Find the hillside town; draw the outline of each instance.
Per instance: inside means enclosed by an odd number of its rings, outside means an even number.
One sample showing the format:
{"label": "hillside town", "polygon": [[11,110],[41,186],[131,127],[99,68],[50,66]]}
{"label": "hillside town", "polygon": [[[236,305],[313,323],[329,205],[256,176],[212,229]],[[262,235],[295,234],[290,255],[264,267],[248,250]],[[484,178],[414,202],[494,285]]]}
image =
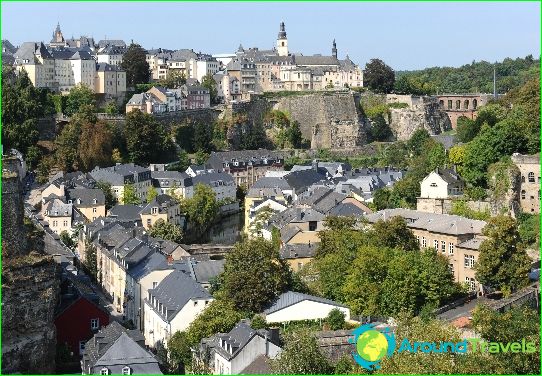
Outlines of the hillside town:
{"label": "hillside town", "polygon": [[[16,46],[7,39],[2,39],[2,374],[303,374],[416,373],[531,374],[540,372],[540,119],[539,60],[517,59],[519,65],[536,66],[537,75],[500,90],[497,72],[488,79],[492,92],[444,92],[419,84],[417,76],[400,75],[378,58],[362,66],[340,51],[341,41],[330,36],[326,54],[302,54],[303,46],[289,45],[286,22],[278,22],[274,47],[231,47],[232,53],[201,52],[198,45],[181,49],[153,48],[118,39],[69,38],[59,22],[50,37]],[[533,351],[498,354],[488,352],[448,353],[424,359],[421,354],[397,354],[380,362],[370,371],[356,359],[356,329],[364,325],[414,341],[473,339],[480,341],[534,343]]]}

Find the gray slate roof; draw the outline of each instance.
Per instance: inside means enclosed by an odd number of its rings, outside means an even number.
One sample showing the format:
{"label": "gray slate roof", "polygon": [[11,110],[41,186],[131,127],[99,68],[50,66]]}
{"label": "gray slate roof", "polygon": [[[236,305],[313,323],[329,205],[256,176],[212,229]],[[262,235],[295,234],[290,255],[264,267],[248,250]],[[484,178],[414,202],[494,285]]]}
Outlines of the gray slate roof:
{"label": "gray slate roof", "polygon": [[99,373],[101,368],[105,367],[109,369],[109,374],[122,374],[122,368],[127,366],[131,368],[132,374],[162,374],[158,365],[157,359],[149,352],[144,347],[144,339],[141,333],[137,330],[127,330],[116,321],[112,321],[108,326],[102,329],[97,333],[86,344],[83,356],[83,367],[87,373],[90,366],[92,373]]}
{"label": "gray slate roof", "polygon": [[214,186],[222,181],[222,185],[235,185],[233,178],[230,174],[222,172],[211,172],[213,173],[208,173],[197,175],[192,178],[192,182],[194,186],[198,184],[202,184],[212,186]]}
{"label": "gray slate roof", "polygon": [[162,214],[167,212],[170,208],[178,205],[177,201],[172,197],[168,195],[164,194],[160,194],[153,199],[150,203],[146,204],[142,210],[141,210],[140,214],[152,214],[152,208],[158,208],[158,213]]}
{"label": "gray slate roof", "polygon": [[77,207],[90,207],[98,205],[105,205],[105,195],[101,189],[76,188],[77,189],[68,189],[67,194],[68,199],[72,201],[73,205]]}
{"label": "gray slate roof", "polygon": [[327,179],[325,176],[311,169],[308,170],[296,171],[289,174],[284,177],[287,182],[289,186],[295,189],[296,195],[306,190],[310,186],[316,183]]}
{"label": "gray slate roof", "polygon": [[[165,316],[160,310],[152,309],[160,316],[167,321],[171,321],[184,306],[192,299],[202,299],[209,300],[213,297],[198,283],[184,273],[180,272],[172,272],[160,282],[156,288],[149,290],[149,294],[165,307],[166,311]],[[149,302],[151,306],[153,305]]]}
{"label": "gray slate roof", "polygon": [[105,47],[111,45],[111,46],[115,46],[126,47],[126,43],[122,40],[111,40],[107,39],[109,40],[100,40],[98,43],[98,47],[100,48]]}
{"label": "gray slate roof", "polygon": [[46,204],[45,209],[46,213],[48,210],[48,214],[45,214],[49,217],[61,217],[72,216],[73,210],[73,204],[67,204],[63,202],[59,199],[53,199]]}
{"label": "gray slate roof", "polygon": [[328,213],[329,215],[338,216],[349,216],[360,217],[366,214],[362,209],[355,205],[351,203],[341,203],[331,209]]}
{"label": "gray slate roof", "polygon": [[264,312],[266,314],[270,314],[291,306],[303,301],[307,300],[316,302],[326,304],[332,305],[340,307],[347,307],[343,305],[335,302],[331,300],[319,297],[301,293],[289,291],[280,295]]}
{"label": "gray slate roof", "polygon": [[313,258],[319,245],[313,243],[311,244],[299,244],[287,244],[282,247],[280,251],[280,255],[281,259],[309,258]]}
{"label": "gray slate roof", "polygon": [[374,223],[379,220],[388,220],[396,215],[405,218],[408,227],[426,230],[432,232],[452,235],[481,234],[482,230],[486,226],[486,221],[474,220],[455,215],[428,213],[414,210],[398,208],[399,209],[386,209],[367,215],[366,218],[370,223]]}
{"label": "gray slate roof", "polygon": [[122,205],[118,204],[120,205],[116,205],[109,210],[108,215],[109,217],[113,217],[122,222],[136,222],[141,220],[140,213],[143,207],[139,205]]}

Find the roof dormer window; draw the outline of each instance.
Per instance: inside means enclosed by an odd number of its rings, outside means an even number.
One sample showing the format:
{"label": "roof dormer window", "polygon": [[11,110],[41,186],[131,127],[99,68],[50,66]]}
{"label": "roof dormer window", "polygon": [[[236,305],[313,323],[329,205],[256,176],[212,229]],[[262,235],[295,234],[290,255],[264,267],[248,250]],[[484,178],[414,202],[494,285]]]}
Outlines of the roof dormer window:
{"label": "roof dormer window", "polygon": [[158,207],[153,207],[151,211],[152,214],[158,214]]}
{"label": "roof dormer window", "polygon": [[126,366],[124,368],[123,366],[122,373],[124,375],[129,375],[133,373],[130,371],[132,371],[130,367]]}
{"label": "roof dormer window", "polygon": [[100,374],[103,375],[109,375],[110,373],[109,374],[109,369],[105,367],[104,367],[100,370]]}

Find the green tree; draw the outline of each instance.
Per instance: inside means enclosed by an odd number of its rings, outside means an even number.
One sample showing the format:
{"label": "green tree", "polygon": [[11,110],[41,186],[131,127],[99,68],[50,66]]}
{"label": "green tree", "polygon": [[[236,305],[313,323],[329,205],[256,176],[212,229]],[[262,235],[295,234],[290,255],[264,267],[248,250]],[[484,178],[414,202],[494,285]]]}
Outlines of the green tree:
{"label": "green tree", "polygon": [[63,244],[67,247],[71,249],[75,246],[75,243],[70,234],[65,230],[60,233],[60,238]]}
{"label": "green tree", "polygon": [[147,192],[146,201],[148,203],[152,202],[158,195],[158,193],[155,187],[153,186],[151,186]]}
{"label": "green tree", "polygon": [[524,246],[532,246],[537,249],[539,248],[540,240],[540,214],[533,214],[521,213],[518,218],[519,229],[518,229],[521,240]]}
{"label": "green tree", "polygon": [[113,134],[107,124],[102,122],[98,122],[94,124],[86,122],[81,127],[81,132],[78,151],[82,171],[89,171],[96,167],[104,167],[112,165],[113,139]]}
{"label": "green tree", "polygon": [[212,147],[213,129],[211,125],[201,123],[197,123],[194,128],[193,149],[197,151],[201,151],[207,153],[212,152]]}
{"label": "green tree", "polygon": [[148,63],[146,60],[146,54],[144,49],[138,44],[131,43],[126,52],[123,56],[123,60],[120,67],[126,72],[126,85],[133,87],[137,84],[144,84],[149,82],[150,78],[150,68]]}
{"label": "green tree", "polygon": [[331,330],[337,330],[344,329],[345,325],[345,315],[342,311],[337,308],[335,308],[331,310],[326,318],[326,322],[329,326],[330,331]]}
{"label": "green tree", "polygon": [[201,165],[205,164],[209,158],[209,154],[201,150],[198,150],[195,156],[195,160],[196,164]]}
{"label": "green tree", "polygon": [[396,216],[386,221],[380,220],[373,224],[372,230],[368,233],[371,238],[371,243],[378,247],[397,248],[407,251],[419,250],[419,244],[411,230],[407,226],[405,219],[399,216]]}
{"label": "green tree", "polygon": [[178,70],[173,69],[169,69],[166,76],[166,79],[160,81],[160,86],[163,86],[171,89],[178,88],[186,83],[186,75]]}
{"label": "green tree", "polygon": [[187,332],[176,331],[167,342],[168,355],[170,372],[173,374],[182,374],[186,373],[186,367],[190,365],[192,361],[192,353]]}
{"label": "green tree", "polygon": [[482,285],[493,287],[505,292],[509,292],[514,289],[527,285],[529,281],[528,276],[530,269],[531,261],[525,251],[521,244],[516,222],[513,218],[501,215],[490,219],[483,230],[483,234],[489,238],[482,242],[479,248],[479,257],[477,263],[475,264],[476,278]]}
{"label": "green tree", "polygon": [[40,148],[36,146],[31,146],[27,148],[27,151],[25,156],[24,156],[29,170],[33,170],[37,168],[37,166],[43,155],[43,154]]}
{"label": "green tree", "polygon": [[423,147],[426,141],[430,139],[430,135],[424,128],[420,128],[415,131],[407,142],[407,146],[408,150],[416,156],[420,155],[424,151]]}
{"label": "green tree", "polygon": [[508,365],[508,373],[513,374],[540,374],[540,315],[536,310],[526,306],[515,307],[503,313],[491,309],[485,305],[479,304],[474,311],[472,324],[476,331],[487,341],[506,343],[516,342],[524,338],[526,342],[530,342],[534,344],[535,351],[531,353],[509,353],[492,354],[499,362]]}
{"label": "green tree", "polygon": [[237,323],[244,317],[238,310],[237,307],[232,301],[225,299],[218,299],[209,303],[209,304],[205,310],[199,314],[196,318],[189,326],[187,331],[187,335],[190,346],[195,347],[203,339],[211,336],[217,333],[226,333],[232,330]]}
{"label": "green tree", "polygon": [[323,355],[315,338],[309,331],[295,331],[287,335],[285,339],[285,345],[283,350],[275,360],[271,361],[271,368],[273,373],[280,374],[328,374],[332,372],[332,367],[327,358]]}
{"label": "green tree", "polygon": [[[429,354],[421,352],[410,352],[406,351],[399,354],[395,353],[392,357],[386,357],[382,360],[380,369],[374,373],[379,374],[506,374],[507,367],[496,359],[492,354],[478,352],[476,353],[468,352],[464,354],[447,352],[445,353]],[[425,321],[418,317],[408,318],[402,316],[395,333],[396,338],[407,338],[411,342],[460,342],[462,338],[456,328],[451,325],[438,320],[429,320]]]}
{"label": "green tree", "polygon": [[381,210],[385,209],[389,207],[389,203],[390,195],[391,193],[389,189],[383,188],[379,188],[374,192],[373,197],[373,203],[375,204],[376,210]]}
{"label": "green tree", "polygon": [[111,209],[111,208],[117,204],[117,200],[114,194],[113,193],[112,188],[110,183],[103,181],[97,181],[96,184],[96,188],[100,189],[103,191],[105,198],[105,205],[107,210]]}
{"label": "green tree", "polygon": [[55,140],[55,158],[57,166],[64,171],[68,172],[79,170],[81,164],[79,152],[81,133],[81,126],[80,122],[72,122],[65,126]]}
{"label": "green tree", "polygon": [[94,92],[87,86],[83,84],[79,84],[70,89],[70,90],[66,100],[65,111],[66,115],[71,116],[81,111],[84,106],[89,106],[93,107],[96,105],[96,101]]}
{"label": "green tree", "polygon": [[181,243],[183,239],[183,233],[181,228],[172,223],[166,222],[162,219],[158,219],[154,224],[148,231],[150,236],[157,238],[171,241],[177,243]]}
{"label": "green tree", "polygon": [[395,74],[392,68],[385,64],[382,60],[378,59],[371,59],[366,65],[364,71],[364,85],[368,87],[371,90],[377,93],[389,93],[393,88],[395,81]]}
{"label": "green tree", "polygon": [[280,258],[278,252],[271,243],[261,238],[250,240],[244,240],[236,244],[233,251],[227,254],[223,277],[223,287],[225,298],[230,300],[239,310],[250,312],[260,312],[263,308],[288,287],[289,271],[287,264]]}
{"label": "green tree", "polygon": [[218,93],[217,88],[217,84],[213,77],[214,76],[210,73],[209,73],[203,77],[201,85],[209,90],[210,94],[210,99],[212,104],[216,104],[217,102],[217,95]]}
{"label": "green tree", "polygon": [[165,130],[164,125],[157,121],[152,115],[144,113],[138,110],[127,113],[124,133],[129,161],[138,164],[145,164],[168,161],[174,152],[174,144],[170,137]]}
{"label": "green tree", "polygon": [[251,328],[256,330],[261,329],[267,329],[268,327],[268,325],[265,319],[262,315],[258,314],[256,314],[251,321]]}
{"label": "green tree", "polygon": [[186,212],[190,221],[200,226],[211,223],[217,216],[219,209],[219,205],[216,199],[216,194],[210,186],[199,183],[194,187],[194,196],[186,201]]}
{"label": "green tree", "polygon": [[110,115],[118,115],[120,111],[115,101],[108,101],[105,108],[105,112]]}
{"label": "green tree", "polygon": [[370,131],[370,141],[388,141],[394,136],[389,126],[382,115],[379,115],[373,119],[372,124]]}
{"label": "green tree", "polygon": [[97,262],[96,247],[93,243],[87,240],[85,243],[85,259],[83,264],[89,273],[95,280],[99,281]]}
{"label": "green tree", "polygon": [[120,201],[121,201],[123,205],[137,205],[141,204],[141,199],[137,196],[135,188],[132,184],[126,184],[123,191],[122,196]]}

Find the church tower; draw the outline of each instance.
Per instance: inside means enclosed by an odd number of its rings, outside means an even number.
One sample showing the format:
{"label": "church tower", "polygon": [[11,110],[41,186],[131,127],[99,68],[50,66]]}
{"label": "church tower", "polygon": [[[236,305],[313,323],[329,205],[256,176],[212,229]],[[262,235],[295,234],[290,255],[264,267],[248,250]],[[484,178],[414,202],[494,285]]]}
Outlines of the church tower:
{"label": "church tower", "polygon": [[66,45],[66,43],[60,28],[60,26],[58,22],[56,28],[53,34],[52,39],[50,43],[50,46],[55,47],[61,47]]}
{"label": "church tower", "polygon": [[285,30],[285,26],[284,22],[280,22],[280,30],[278,34],[277,43],[277,47],[278,55],[281,56],[288,56],[288,43],[286,34]]}
{"label": "church tower", "polygon": [[336,42],[334,38],[332,45],[332,56],[335,58],[337,58],[337,51]]}

